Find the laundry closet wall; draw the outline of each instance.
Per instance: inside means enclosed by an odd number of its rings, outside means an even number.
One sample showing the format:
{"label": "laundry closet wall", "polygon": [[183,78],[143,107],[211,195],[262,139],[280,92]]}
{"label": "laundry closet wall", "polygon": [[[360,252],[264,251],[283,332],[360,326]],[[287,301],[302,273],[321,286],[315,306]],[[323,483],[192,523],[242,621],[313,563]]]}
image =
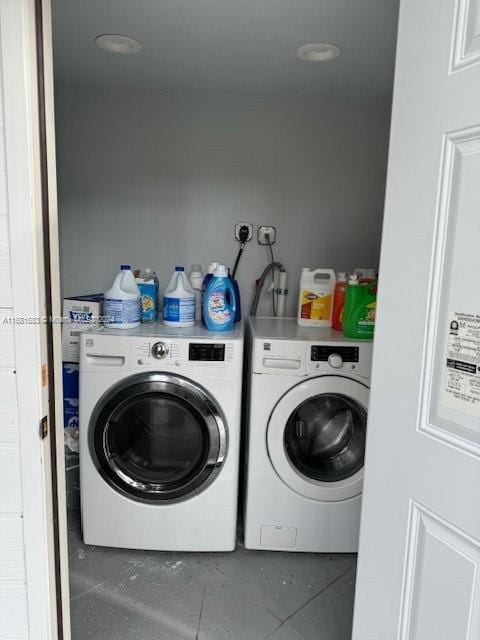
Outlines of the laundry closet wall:
{"label": "laundry closet wall", "polygon": [[[63,290],[65,296],[106,290],[121,263],[129,262],[136,267],[148,266],[157,270],[163,288],[175,264],[208,264],[213,258],[231,265],[239,245],[233,240],[234,222],[243,221],[276,226],[278,237],[274,255],[286,266],[290,277],[289,314],[295,314],[299,274],[302,266],[332,267],[338,270],[378,264],[383,207],[390,111],[390,100],[312,100],[227,96],[173,95],[151,92],[131,92],[59,88],[56,105]],[[251,300],[253,282],[267,264],[268,254],[256,241],[248,244],[238,274],[246,310]],[[266,295],[259,312],[269,313],[271,308]]]}

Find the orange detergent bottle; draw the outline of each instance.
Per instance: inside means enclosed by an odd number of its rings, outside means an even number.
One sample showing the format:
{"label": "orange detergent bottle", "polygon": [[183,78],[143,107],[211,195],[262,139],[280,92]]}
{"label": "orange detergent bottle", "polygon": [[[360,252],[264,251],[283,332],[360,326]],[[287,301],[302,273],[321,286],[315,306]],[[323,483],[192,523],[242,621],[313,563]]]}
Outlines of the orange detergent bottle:
{"label": "orange detergent bottle", "polygon": [[347,283],[347,275],[344,271],[337,274],[337,280],[334,292],[334,299],[332,321],[332,328],[340,332],[342,329],[342,319]]}

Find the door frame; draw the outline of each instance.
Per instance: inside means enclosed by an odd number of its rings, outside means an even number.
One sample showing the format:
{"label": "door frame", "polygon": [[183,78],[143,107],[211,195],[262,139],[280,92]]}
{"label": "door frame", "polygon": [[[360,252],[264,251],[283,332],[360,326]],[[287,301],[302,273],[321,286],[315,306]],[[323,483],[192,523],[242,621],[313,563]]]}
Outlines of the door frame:
{"label": "door frame", "polygon": [[[49,317],[57,313],[60,287],[47,274],[56,263],[53,273],[58,275],[58,247],[52,246],[51,240],[56,238],[56,220],[46,226],[45,205],[48,199],[56,208],[56,191],[45,187],[43,166],[54,170],[55,156],[46,158],[46,139],[50,138],[49,154],[53,148],[53,84],[42,98],[39,70],[51,63],[51,53],[47,48],[51,31],[50,0],[3,0],[0,4],[0,37],[4,118],[1,124],[5,131],[5,153],[11,272],[11,288],[0,291],[14,308],[15,379],[17,392],[23,531],[27,624],[29,637],[41,640],[70,639],[68,614],[62,617],[62,601],[68,597],[68,570],[62,577],[57,560],[62,558],[58,532],[62,530],[54,504],[54,496],[65,491],[62,459],[53,476],[52,465],[58,452],[57,433],[51,427],[61,414],[54,406],[53,393],[61,395],[61,389],[54,389],[55,366]],[[53,69],[46,69],[50,84]],[[49,124],[42,135],[42,121]],[[60,592],[62,582],[67,585],[67,591]],[[66,526],[63,532],[66,542]]]}
{"label": "door frame", "polygon": [[[46,305],[54,318],[62,318],[62,304],[60,284],[59,223],[57,196],[57,180],[55,139],[52,22],[51,0],[21,0],[22,4],[35,4],[35,18],[31,25],[31,35],[36,44],[35,74],[37,79],[38,143],[37,151],[41,166],[41,185],[38,196],[41,203],[42,219],[40,225],[45,255],[42,271],[45,277]],[[34,614],[38,615],[39,607],[47,607],[56,626],[56,633],[51,636],[60,640],[71,640],[70,616],[67,511],[64,448],[62,374],[61,324],[56,322],[49,325],[45,346],[48,353],[48,387],[51,416],[51,485],[50,489],[53,508],[51,515],[53,525],[50,538],[45,545],[43,554],[38,552],[38,539],[35,540],[36,546],[32,564],[44,557],[54,561],[54,596],[47,603],[32,591],[29,606],[35,608]],[[33,487],[30,496],[31,505],[35,506],[37,518],[48,516],[48,505],[38,498],[37,487]],[[36,535],[32,520],[27,523],[30,536]],[[24,460],[24,468],[28,469],[29,462]]]}
{"label": "door frame", "polygon": [[[51,0],[20,0],[25,3],[34,4],[34,21],[31,26],[36,48],[35,70],[37,82],[38,140],[37,159],[41,166],[39,193],[42,220],[40,225],[44,249],[44,262],[41,268],[45,278],[46,306],[53,318],[62,318],[62,303],[60,283],[59,220],[57,194],[57,176],[55,142],[55,128],[52,19]],[[48,401],[51,413],[50,451],[51,463],[51,509],[52,531],[44,554],[51,561],[54,579],[49,605],[51,617],[55,622],[56,631],[52,630],[52,637],[61,640],[71,640],[68,549],[67,504],[64,448],[62,370],[61,322],[49,323],[46,338],[46,349],[48,356]],[[36,503],[44,515],[49,505]],[[365,387],[368,394],[370,387],[359,380],[353,379],[355,383]]]}
{"label": "door frame", "polygon": [[50,527],[48,554],[52,579],[52,594],[51,605],[55,607],[56,630],[52,630],[52,638],[55,631],[58,640],[71,640],[69,581],[67,507],[63,422],[63,403],[61,329],[62,305],[60,283],[59,227],[57,193],[54,99],[52,15],[51,0],[28,0],[30,13],[34,22],[32,26],[35,50],[35,66],[36,82],[36,107],[38,147],[36,161],[39,165],[40,231],[43,247],[43,274],[45,291],[44,308],[48,320],[45,324],[45,357],[47,369],[46,393],[48,410],[50,483],[47,510]]}
{"label": "door frame", "polygon": [[[35,0],[35,22],[40,160],[42,208],[42,224],[47,316],[58,320],[62,315],[62,307],[60,279],[59,226],[58,210],[55,129],[53,60],[53,41],[51,0]],[[55,575],[55,596],[57,612],[57,632],[59,640],[71,640],[68,550],[67,505],[63,423],[63,391],[61,383],[62,369],[61,324],[55,320],[47,323],[48,392],[49,398],[51,473],[53,536]]]}

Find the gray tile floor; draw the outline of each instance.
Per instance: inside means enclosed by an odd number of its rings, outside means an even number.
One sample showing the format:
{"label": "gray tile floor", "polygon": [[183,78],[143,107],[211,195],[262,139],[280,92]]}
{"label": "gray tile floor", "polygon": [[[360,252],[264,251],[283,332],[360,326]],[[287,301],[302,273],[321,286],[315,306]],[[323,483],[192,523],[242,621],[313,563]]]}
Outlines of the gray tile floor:
{"label": "gray tile floor", "polygon": [[69,511],[71,613],[73,640],[350,640],[356,556],[351,554],[304,554],[249,551],[240,546],[234,553],[170,553],[123,550],[84,545],[81,539],[79,512]]}

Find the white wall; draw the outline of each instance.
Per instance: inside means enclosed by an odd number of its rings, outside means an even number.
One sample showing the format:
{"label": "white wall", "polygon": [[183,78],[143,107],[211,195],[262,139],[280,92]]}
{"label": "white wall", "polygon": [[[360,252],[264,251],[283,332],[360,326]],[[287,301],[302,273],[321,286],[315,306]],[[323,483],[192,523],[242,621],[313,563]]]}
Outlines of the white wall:
{"label": "white wall", "polygon": [[[69,295],[106,290],[121,263],[155,267],[164,286],[174,265],[200,263],[205,267],[213,258],[232,265],[238,245],[233,239],[234,222],[241,221],[277,226],[276,258],[285,264],[290,276],[289,313],[295,313],[299,273],[302,266],[323,266],[343,270],[378,265],[389,127],[390,103],[383,101],[331,101],[203,96],[62,89],[57,92],[56,114],[64,294]],[[267,250],[252,242],[247,247],[238,273],[245,309],[250,305],[253,282],[267,264]],[[270,306],[266,295],[259,311],[269,313]]]}

